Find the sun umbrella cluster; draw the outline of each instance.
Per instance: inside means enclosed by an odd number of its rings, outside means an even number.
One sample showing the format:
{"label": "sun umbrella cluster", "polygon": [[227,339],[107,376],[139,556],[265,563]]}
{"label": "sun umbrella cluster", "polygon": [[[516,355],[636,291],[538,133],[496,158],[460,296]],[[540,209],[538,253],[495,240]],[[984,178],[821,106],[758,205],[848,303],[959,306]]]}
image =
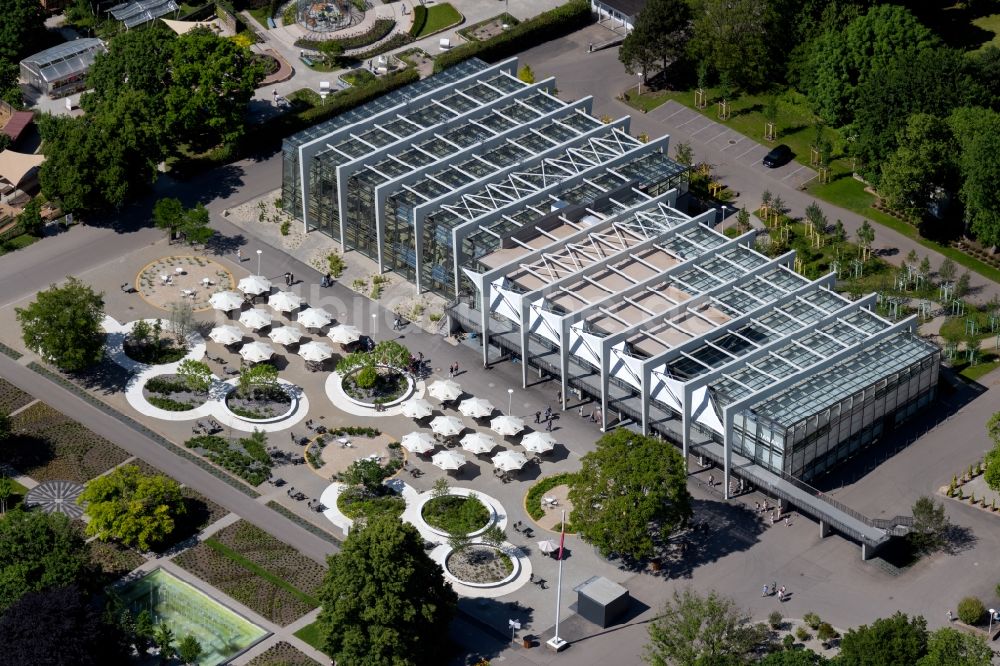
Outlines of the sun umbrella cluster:
{"label": "sun umbrella cluster", "polygon": [[328,325],[333,320],[333,316],[328,312],[321,308],[309,308],[299,313],[297,319],[299,324],[309,329],[318,329]]}
{"label": "sun umbrella cluster", "polygon": [[231,325],[220,325],[211,330],[208,337],[215,343],[225,345],[232,345],[243,340],[243,332],[238,327]]}
{"label": "sun umbrella cluster", "polygon": [[420,398],[413,398],[401,404],[402,414],[408,418],[419,419],[425,418],[431,415],[433,411],[431,404]]}
{"label": "sun umbrella cluster", "polygon": [[454,400],[462,395],[462,390],[459,384],[451,380],[437,380],[430,385],[427,390],[428,394],[441,401],[447,401]]}

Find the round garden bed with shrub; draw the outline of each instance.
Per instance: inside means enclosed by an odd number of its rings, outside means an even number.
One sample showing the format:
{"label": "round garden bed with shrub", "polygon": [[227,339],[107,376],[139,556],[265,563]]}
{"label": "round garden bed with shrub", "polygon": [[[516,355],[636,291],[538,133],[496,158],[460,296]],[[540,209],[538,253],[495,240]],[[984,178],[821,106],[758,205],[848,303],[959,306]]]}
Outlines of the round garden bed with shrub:
{"label": "round garden bed with shrub", "polygon": [[488,507],[474,495],[466,496],[448,494],[432,498],[426,502],[422,508],[422,517],[431,526],[451,534],[465,535],[479,531],[488,526],[491,518],[491,513]]}
{"label": "round garden bed with shrub", "polygon": [[337,498],[337,508],[346,516],[352,519],[365,518],[370,519],[378,515],[389,514],[397,518],[401,516],[406,506],[405,500],[388,488],[383,492],[372,493],[362,487],[350,487],[341,492]]}
{"label": "round garden bed with shrub", "polygon": [[255,387],[244,393],[237,389],[231,390],[226,397],[226,407],[234,414],[245,419],[256,420],[264,420],[278,417],[288,412],[292,405],[292,396],[280,385]]}
{"label": "round garden bed with shrub", "polygon": [[123,342],[123,351],[130,358],[135,361],[149,365],[156,365],[174,363],[184,358],[188,352],[187,348],[182,345],[177,344],[175,340],[166,338],[137,340],[131,335],[127,335]]}
{"label": "round garden bed with shrub", "polygon": [[484,585],[497,584],[505,581],[513,575],[515,567],[513,560],[498,548],[493,546],[482,544],[472,544],[456,550],[449,553],[445,562],[445,567],[452,576],[461,582],[476,585]]}
{"label": "round garden bed with shrub", "polygon": [[405,373],[396,368],[385,366],[366,365],[355,369],[343,376],[341,383],[344,392],[351,398],[357,401],[372,404],[384,404],[391,403],[405,396],[410,388],[410,382]]}
{"label": "round garden bed with shrub", "polygon": [[143,386],[143,397],[153,406],[163,410],[178,412],[191,410],[203,404],[208,396],[207,391],[192,390],[187,383],[176,375],[170,374],[168,375],[160,375],[149,378]]}

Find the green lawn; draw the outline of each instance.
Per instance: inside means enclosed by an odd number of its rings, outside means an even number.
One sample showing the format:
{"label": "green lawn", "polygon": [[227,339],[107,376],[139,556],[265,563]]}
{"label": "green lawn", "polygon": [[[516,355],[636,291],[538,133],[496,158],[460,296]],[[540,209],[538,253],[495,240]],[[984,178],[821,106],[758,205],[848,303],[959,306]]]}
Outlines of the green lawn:
{"label": "green lawn", "polygon": [[249,10],[249,12],[253,17],[261,26],[265,30],[269,29],[267,19],[271,17],[269,13],[269,7],[265,6]]}
{"label": "green lawn", "polygon": [[294,633],[294,635],[313,647],[322,651],[322,638],[319,632],[316,621],[313,623],[305,626]]}
{"label": "green lawn", "polygon": [[967,366],[960,370],[960,374],[970,380],[977,381],[984,376],[998,367],[1000,367],[1000,357],[995,354],[984,354],[982,358],[986,359],[981,362],[971,366]]}
{"label": "green lawn", "polygon": [[427,7],[428,14],[423,29],[415,36],[416,40],[457,24],[462,20],[462,16],[453,6],[448,3],[443,3]]}
{"label": "green lawn", "polygon": [[970,22],[975,26],[986,31],[994,33],[993,38],[983,43],[979,50],[984,49],[989,46],[993,46],[1000,47],[1000,13],[990,15],[974,19]]}

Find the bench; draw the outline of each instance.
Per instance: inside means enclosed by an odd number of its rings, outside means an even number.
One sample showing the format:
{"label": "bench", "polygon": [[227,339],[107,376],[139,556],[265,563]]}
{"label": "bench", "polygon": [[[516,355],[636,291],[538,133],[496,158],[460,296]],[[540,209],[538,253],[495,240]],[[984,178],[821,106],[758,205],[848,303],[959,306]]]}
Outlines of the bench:
{"label": "bench", "polygon": [[306,66],[313,67],[315,62],[308,57],[304,55],[300,55],[300,59]]}
{"label": "bench", "polygon": [[275,29],[278,27],[277,26],[273,18],[269,17],[267,19],[267,25],[268,29]]}

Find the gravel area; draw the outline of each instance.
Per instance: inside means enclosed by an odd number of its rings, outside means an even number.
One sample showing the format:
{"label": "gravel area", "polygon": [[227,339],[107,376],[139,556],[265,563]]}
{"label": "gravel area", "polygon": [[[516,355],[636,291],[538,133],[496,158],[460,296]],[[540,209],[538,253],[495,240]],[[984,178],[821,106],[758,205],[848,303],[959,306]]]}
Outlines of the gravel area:
{"label": "gravel area", "polygon": [[449,554],[446,563],[447,569],[457,578],[462,581],[482,584],[498,582],[506,578],[513,569],[513,564],[507,555],[492,547],[479,545],[474,545]]}

